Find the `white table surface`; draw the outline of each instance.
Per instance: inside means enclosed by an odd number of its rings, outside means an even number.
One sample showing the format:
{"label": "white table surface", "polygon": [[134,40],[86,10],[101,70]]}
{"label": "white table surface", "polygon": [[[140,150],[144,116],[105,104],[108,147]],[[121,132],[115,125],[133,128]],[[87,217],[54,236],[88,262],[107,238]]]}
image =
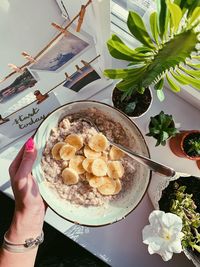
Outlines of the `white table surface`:
{"label": "white table surface", "polygon": [[[148,222],[148,217],[153,208],[151,203],[147,194],[146,194],[139,206],[128,216],[123,220],[112,225],[96,228],[85,227],[72,224],[61,218],[48,208],[45,220],[47,222],[55,228],[72,239],[95,255],[114,267],[160,267],[164,266],[179,267],[189,267],[194,265],[182,254],[176,254],[171,261],[165,262],[157,255],[149,255],[147,251],[147,246],[142,243],[142,229]],[[166,91],[166,99],[162,104],[154,97],[152,108],[144,117],[134,120],[138,125],[143,133],[147,133],[147,127],[150,117],[158,113],[162,110],[174,116],[176,122],[181,123],[181,129],[200,129],[199,111],[187,103],[170,91]],[[195,175],[200,175],[200,171],[197,167],[195,162],[181,158],[176,157],[169,149],[168,145],[165,147],[155,147],[155,143],[154,139],[144,136],[148,144],[152,158],[172,167],[177,170]],[[28,138],[32,134],[30,133],[9,146],[1,152],[0,159],[1,172],[0,177],[0,190],[12,196],[12,193],[9,182],[8,167],[22,145]],[[112,86],[108,87],[91,98],[103,102],[110,103],[110,97]]]}

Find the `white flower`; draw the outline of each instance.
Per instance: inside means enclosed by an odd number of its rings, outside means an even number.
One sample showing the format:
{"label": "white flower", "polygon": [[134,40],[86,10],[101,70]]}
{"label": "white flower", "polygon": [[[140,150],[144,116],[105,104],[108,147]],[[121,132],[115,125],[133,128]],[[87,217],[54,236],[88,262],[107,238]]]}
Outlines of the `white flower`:
{"label": "white flower", "polygon": [[143,235],[143,243],[148,245],[148,250],[150,254],[156,253],[160,255],[164,261],[169,261],[172,257],[173,253],[181,253],[182,249],[181,240],[184,234],[181,232],[182,228],[182,222],[181,218],[174,214],[170,213],[166,213],[159,210],[155,210],[150,214],[149,219],[150,225],[145,226],[142,233]]}

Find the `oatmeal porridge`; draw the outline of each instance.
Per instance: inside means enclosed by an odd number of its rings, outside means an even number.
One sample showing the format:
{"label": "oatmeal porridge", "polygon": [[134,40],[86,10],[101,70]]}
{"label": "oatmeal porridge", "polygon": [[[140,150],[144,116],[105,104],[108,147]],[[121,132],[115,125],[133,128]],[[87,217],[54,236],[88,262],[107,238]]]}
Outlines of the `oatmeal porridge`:
{"label": "oatmeal porridge", "polygon": [[51,189],[54,190],[59,197],[74,204],[89,206],[99,206],[122,197],[125,192],[129,190],[134,178],[136,167],[136,162],[127,156],[120,150],[115,147],[110,145],[108,139],[132,149],[134,145],[134,140],[130,140],[128,135],[122,127],[120,123],[115,122],[102,112],[95,108],[91,108],[80,112],[81,117],[87,117],[97,125],[100,131],[99,133],[92,125],[85,121],[80,119],[74,119],[79,114],[77,113],[65,117],[59,122],[58,127],[52,129],[44,149],[41,164],[45,179]]}

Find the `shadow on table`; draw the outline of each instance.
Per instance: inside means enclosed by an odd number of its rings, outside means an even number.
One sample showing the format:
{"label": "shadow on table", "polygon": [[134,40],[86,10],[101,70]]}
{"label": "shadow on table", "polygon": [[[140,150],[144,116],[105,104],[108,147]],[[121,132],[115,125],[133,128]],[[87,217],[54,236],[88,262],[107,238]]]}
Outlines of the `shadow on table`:
{"label": "shadow on table", "polygon": [[[35,267],[84,267],[88,266],[95,267],[106,267],[110,266],[103,262],[85,249],[80,246],[76,243],[65,236],[46,223],[45,222],[43,230],[44,230],[45,241],[40,245],[37,256],[36,260]],[[8,229],[11,222],[14,209],[14,201],[8,197],[4,194],[0,192],[0,208],[1,212],[0,221],[0,246],[3,241],[3,235]]]}

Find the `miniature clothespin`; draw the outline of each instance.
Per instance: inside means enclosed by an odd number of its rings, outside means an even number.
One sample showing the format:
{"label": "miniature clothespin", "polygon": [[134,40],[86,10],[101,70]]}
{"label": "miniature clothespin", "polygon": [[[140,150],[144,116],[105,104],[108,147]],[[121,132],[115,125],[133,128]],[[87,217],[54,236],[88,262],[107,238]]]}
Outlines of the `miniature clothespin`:
{"label": "miniature clothespin", "polygon": [[48,93],[44,94],[44,95],[38,90],[37,89],[34,93],[34,95],[35,95],[37,100],[37,104],[39,104],[49,97]]}
{"label": "miniature clothespin", "polygon": [[9,67],[15,72],[19,73],[23,73],[24,72],[24,68],[18,67],[16,65],[12,64],[8,64]]}
{"label": "miniature clothespin", "polygon": [[72,80],[69,75],[65,72],[65,74],[66,80],[71,81],[72,81]]}
{"label": "miniature clothespin", "polygon": [[20,54],[27,59],[30,63],[35,63],[36,61],[32,56],[27,53],[27,52],[24,51]]}
{"label": "miniature clothespin", "polygon": [[81,62],[82,62],[84,66],[89,66],[90,64],[84,60],[81,60]]}
{"label": "miniature clothespin", "polygon": [[75,66],[77,70],[77,72],[82,73],[83,72],[81,68],[77,65],[75,65]]}
{"label": "miniature clothespin", "polygon": [[86,10],[86,6],[84,5],[82,5],[81,8],[79,15],[78,24],[76,30],[77,32],[81,32],[80,31],[83,21]]}
{"label": "miniature clothespin", "polygon": [[9,118],[2,118],[1,114],[0,116],[0,125],[7,122],[8,120],[9,122]]}
{"label": "miniature clothespin", "polygon": [[52,22],[51,25],[65,35],[69,34],[68,33],[68,31],[64,28],[56,23]]}

